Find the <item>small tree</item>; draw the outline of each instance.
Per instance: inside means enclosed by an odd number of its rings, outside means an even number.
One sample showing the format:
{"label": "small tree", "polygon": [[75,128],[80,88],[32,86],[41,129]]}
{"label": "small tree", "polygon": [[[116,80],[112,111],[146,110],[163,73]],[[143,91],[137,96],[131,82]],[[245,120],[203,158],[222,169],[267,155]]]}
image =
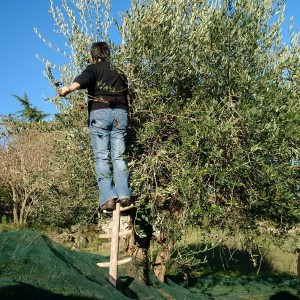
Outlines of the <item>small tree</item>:
{"label": "small tree", "polygon": [[1,147],[0,156],[0,172],[3,184],[9,188],[11,192],[11,202],[13,210],[13,223],[21,225],[26,224],[28,217],[32,213],[32,208],[37,200],[37,193],[44,189],[48,189],[46,177],[48,173],[47,170],[47,159],[51,148],[49,147],[50,138],[49,134],[43,134],[37,130],[31,129],[14,135],[10,135],[10,142],[3,147]]}
{"label": "small tree", "polygon": [[38,122],[42,120],[49,115],[44,113],[36,107],[34,106],[33,108],[26,93],[24,93],[24,98],[21,97],[16,95],[13,95],[21,104],[23,107],[24,108],[20,111],[19,112],[22,118],[26,121],[34,122]]}
{"label": "small tree", "polygon": [[32,106],[26,93],[24,93],[24,98],[14,95],[24,108],[19,113],[17,116],[12,115],[2,116],[1,121],[2,132],[1,133],[1,147],[0,151],[1,163],[0,162],[1,169],[0,173],[2,179],[1,183],[8,192],[10,196],[5,198],[5,206],[12,206],[13,217],[14,224],[25,224],[32,211],[33,204],[35,201],[37,192],[43,189],[43,185],[47,186],[45,183],[46,165],[45,161],[50,150],[51,137],[42,132],[41,130],[45,124],[39,123],[49,114],[45,114],[36,107]]}

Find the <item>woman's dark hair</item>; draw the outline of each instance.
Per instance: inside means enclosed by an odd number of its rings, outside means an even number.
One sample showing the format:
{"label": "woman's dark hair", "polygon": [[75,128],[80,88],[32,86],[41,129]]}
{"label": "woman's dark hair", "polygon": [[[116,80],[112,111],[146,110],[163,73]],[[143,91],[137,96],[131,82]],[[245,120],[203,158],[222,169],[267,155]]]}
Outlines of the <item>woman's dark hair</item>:
{"label": "woman's dark hair", "polygon": [[94,61],[103,60],[109,60],[110,56],[110,50],[108,44],[105,42],[97,42],[92,44],[91,54]]}

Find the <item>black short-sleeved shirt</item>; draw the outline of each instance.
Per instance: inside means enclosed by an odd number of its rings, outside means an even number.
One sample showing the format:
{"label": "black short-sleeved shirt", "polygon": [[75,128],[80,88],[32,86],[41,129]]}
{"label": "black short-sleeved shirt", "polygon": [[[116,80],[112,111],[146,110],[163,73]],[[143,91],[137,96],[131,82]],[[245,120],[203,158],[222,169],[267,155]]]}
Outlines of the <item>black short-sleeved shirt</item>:
{"label": "black short-sleeved shirt", "polygon": [[[88,98],[90,99],[88,103],[88,111],[110,107],[126,109],[128,108],[127,92],[128,90],[127,80],[126,76],[122,73],[114,68],[109,61],[103,61],[88,65],[86,69],[78,76],[73,81],[80,84],[80,89],[88,89]],[[100,98],[100,102],[94,101]]]}

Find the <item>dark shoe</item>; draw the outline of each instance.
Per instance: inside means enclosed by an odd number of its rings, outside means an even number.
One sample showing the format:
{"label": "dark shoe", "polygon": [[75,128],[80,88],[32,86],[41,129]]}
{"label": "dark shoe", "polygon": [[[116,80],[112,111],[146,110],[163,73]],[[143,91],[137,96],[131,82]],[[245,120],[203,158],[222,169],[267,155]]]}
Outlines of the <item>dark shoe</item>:
{"label": "dark shoe", "polygon": [[108,200],[101,206],[101,210],[104,211],[104,210],[109,211],[114,211],[116,207],[115,200],[114,198]]}
{"label": "dark shoe", "polygon": [[129,198],[125,197],[123,198],[119,198],[118,201],[120,204],[120,205],[122,208],[129,207],[133,204],[132,203]]}

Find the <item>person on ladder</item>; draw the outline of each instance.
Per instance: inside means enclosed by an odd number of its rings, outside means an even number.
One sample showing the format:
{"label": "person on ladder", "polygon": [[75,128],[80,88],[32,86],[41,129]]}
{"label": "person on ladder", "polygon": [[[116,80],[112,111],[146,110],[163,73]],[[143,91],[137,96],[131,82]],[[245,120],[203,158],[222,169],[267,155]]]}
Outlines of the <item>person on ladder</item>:
{"label": "person on ladder", "polygon": [[[124,156],[125,148],[125,138],[127,130],[128,114],[128,98],[127,100],[128,88],[127,79],[125,75],[114,67],[110,62],[110,50],[107,42],[92,43],[91,54],[93,60],[80,75],[76,77],[70,86],[65,86],[58,90],[59,96],[63,97],[79,89],[88,89],[88,124],[94,155],[95,168],[99,190],[99,197],[100,207],[102,211],[114,211],[116,207],[116,201],[120,203],[121,208],[128,209],[132,204],[130,199],[131,193],[129,183],[129,173]],[[113,175],[110,166],[110,158],[111,158],[113,169]]]}

